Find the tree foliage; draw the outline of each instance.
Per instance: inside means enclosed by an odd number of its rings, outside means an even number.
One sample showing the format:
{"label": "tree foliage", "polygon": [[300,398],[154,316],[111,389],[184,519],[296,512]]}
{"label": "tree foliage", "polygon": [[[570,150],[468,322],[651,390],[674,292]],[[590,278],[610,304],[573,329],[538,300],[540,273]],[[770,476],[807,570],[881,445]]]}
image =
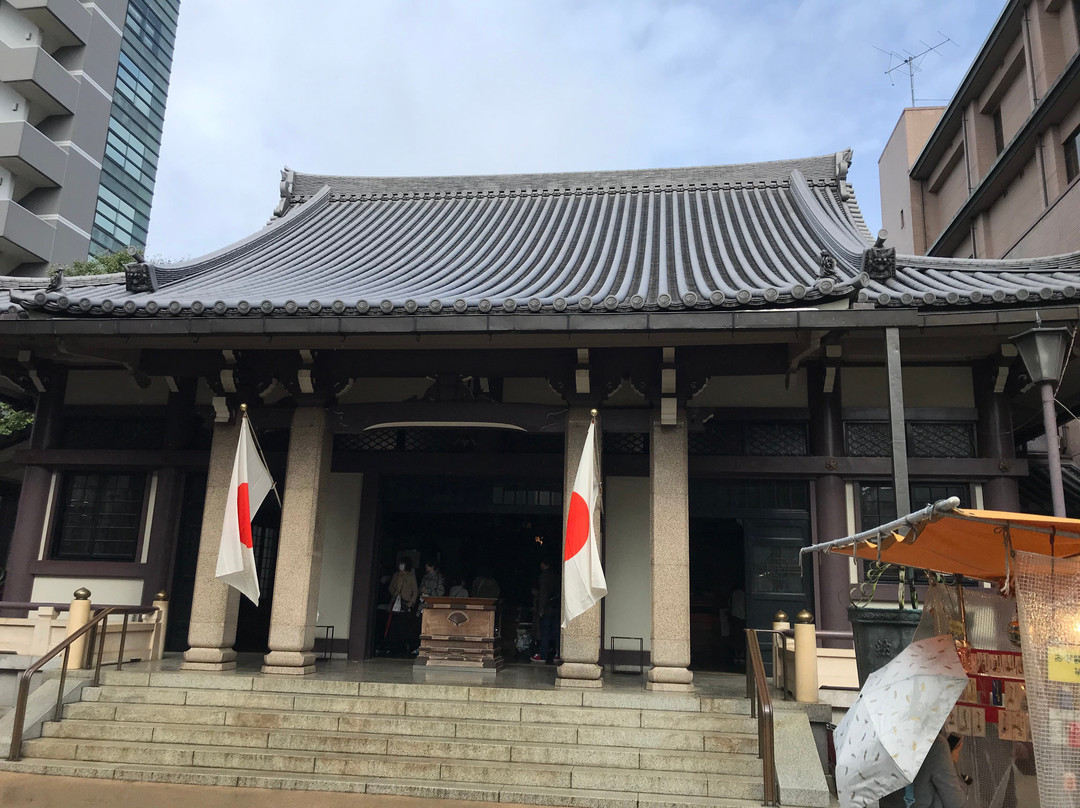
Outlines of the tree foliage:
{"label": "tree foliage", "polygon": [[15,409],[15,408],[4,402],[0,401],[0,436],[8,436],[23,431],[31,425],[34,417],[32,412]]}
{"label": "tree foliage", "polygon": [[70,277],[107,274],[123,272],[126,265],[135,261],[138,249],[132,246],[113,252],[108,252],[93,256],[84,261],[76,261],[69,265],[51,268],[49,273],[54,275],[62,268],[65,277]]}

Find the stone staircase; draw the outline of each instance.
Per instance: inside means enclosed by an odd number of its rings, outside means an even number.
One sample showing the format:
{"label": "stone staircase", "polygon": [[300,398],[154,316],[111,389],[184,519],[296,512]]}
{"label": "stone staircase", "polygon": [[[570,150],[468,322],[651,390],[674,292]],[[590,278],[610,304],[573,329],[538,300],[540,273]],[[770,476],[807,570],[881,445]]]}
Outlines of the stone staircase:
{"label": "stone staircase", "polygon": [[0,765],[6,770],[127,780],[331,791],[598,808],[709,806],[742,808],[761,804],[763,789],[755,725],[745,700],[641,692],[516,689],[482,686],[328,680],[251,675],[124,671],[103,673],[101,686],[84,688],[81,702],[66,705],[63,721],[44,724],[41,738],[25,741],[22,761]]}

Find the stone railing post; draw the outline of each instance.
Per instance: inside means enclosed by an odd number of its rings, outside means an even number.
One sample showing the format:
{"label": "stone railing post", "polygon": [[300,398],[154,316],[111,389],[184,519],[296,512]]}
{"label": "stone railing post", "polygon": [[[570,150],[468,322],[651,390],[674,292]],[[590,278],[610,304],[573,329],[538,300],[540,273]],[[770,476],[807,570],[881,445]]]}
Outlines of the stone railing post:
{"label": "stone railing post", "polygon": [[795,697],[797,702],[816,703],[818,699],[817,640],[813,614],[804,609],[795,616]]}
{"label": "stone railing post", "polygon": [[[91,618],[91,592],[85,588],[80,588],[74,592],[69,611],[67,624],[66,637],[69,637],[88,623]],[[67,667],[70,670],[78,670],[84,668],[87,636],[85,635],[74,641],[70,648]]]}
{"label": "stone railing post", "polygon": [[150,660],[158,660],[163,657],[164,647],[166,636],[169,605],[167,593],[163,590],[156,594],[152,605],[158,609],[150,618],[155,624],[151,646]]}
{"label": "stone railing post", "polygon": [[44,656],[51,648],[52,631],[54,620],[58,614],[56,607],[45,606],[38,608],[34,616],[33,631],[29,649],[29,655],[36,657]]}

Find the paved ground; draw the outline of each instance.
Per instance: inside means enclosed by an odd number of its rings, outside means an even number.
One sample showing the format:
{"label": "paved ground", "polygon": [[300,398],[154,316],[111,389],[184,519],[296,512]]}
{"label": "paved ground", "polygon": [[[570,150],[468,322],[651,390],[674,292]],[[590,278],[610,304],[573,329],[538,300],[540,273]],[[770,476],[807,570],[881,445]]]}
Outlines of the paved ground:
{"label": "paved ground", "polygon": [[[491,803],[451,800],[433,800],[392,796],[198,786],[113,781],[0,772],[0,805],[4,808],[268,808],[409,808],[472,808],[482,806],[490,808]],[[509,804],[499,804],[499,808],[526,808]]]}

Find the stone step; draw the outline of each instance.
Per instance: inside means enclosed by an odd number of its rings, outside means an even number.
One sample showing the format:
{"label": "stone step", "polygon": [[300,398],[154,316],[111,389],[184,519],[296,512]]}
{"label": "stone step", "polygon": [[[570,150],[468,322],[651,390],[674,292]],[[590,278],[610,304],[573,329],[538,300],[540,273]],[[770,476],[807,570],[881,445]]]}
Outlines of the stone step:
{"label": "stone step", "polygon": [[738,715],[749,715],[748,699],[712,699],[689,694],[624,691],[586,691],[543,689],[521,689],[493,686],[428,684],[420,683],[364,682],[253,674],[175,671],[158,672],[122,671],[102,671],[101,679],[102,686],[149,687],[169,689],[243,691],[311,696],[315,695],[434,701],[480,702],[593,708],[687,712],[723,712]]}
{"label": "stone step", "polygon": [[83,702],[241,708],[365,715],[408,715],[462,719],[469,718],[509,721],[527,720],[572,724],[588,722],[596,726],[640,726],[645,728],[693,730],[749,734],[756,732],[756,721],[748,716],[716,713],[608,709],[511,704],[492,702],[448,702],[361,697],[308,696],[286,694],[108,685],[84,690]]}
{"label": "stone step", "polygon": [[701,773],[753,775],[761,769],[755,754],[728,754],[614,746],[532,742],[488,742],[466,738],[436,738],[398,737],[382,733],[309,732],[216,726],[98,721],[68,718],[63,721],[45,723],[42,732],[44,737],[74,740],[225,746],[277,750],[326,751],[355,754],[382,754],[393,756],[434,757],[459,760],[505,761],[575,765],[584,760],[594,766],[635,769],[640,768]]}
{"label": "stone step", "polygon": [[[507,705],[473,705],[450,702],[408,702],[406,715],[367,715],[279,710],[255,710],[149,703],[111,703],[99,701],[65,705],[64,718],[125,723],[203,725],[328,732],[379,733],[417,737],[470,738],[474,740],[529,740],[556,743],[712,752],[756,753],[756,734],[725,732],[615,726],[586,721],[582,713],[605,712],[599,709],[538,707]],[[472,707],[510,707],[492,712],[455,709]],[[516,725],[520,728],[515,734],[507,729]],[[428,717],[433,712],[442,717]]]}
{"label": "stone step", "polygon": [[70,739],[54,737],[26,741],[23,753],[29,758],[101,763],[252,770],[361,778],[400,778],[473,783],[501,787],[512,786],[600,791],[629,791],[668,795],[760,799],[762,792],[760,778],[752,775],[662,771],[653,769],[627,769],[589,765],[588,754],[582,754],[582,764],[486,761],[328,752],[261,750],[239,747],[157,743],[148,746],[119,741]]}
{"label": "stone step", "polygon": [[77,777],[93,777],[118,780],[203,785],[234,786],[254,788],[349,792],[433,799],[449,799],[526,804],[542,806],[590,806],[594,808],[758,808],[761,798],[741,799],[730,796],[681,796],[629,791],[593,791],[576,788],[570,789],[517,786],[495,786],[445,780],[435,781],[412,778],[354,778],[327,774],[273,773],[256,770],[192,767],[181,769],[150,765],[73,762],[25,758],[18,762],[0,761],[0,770]]}

